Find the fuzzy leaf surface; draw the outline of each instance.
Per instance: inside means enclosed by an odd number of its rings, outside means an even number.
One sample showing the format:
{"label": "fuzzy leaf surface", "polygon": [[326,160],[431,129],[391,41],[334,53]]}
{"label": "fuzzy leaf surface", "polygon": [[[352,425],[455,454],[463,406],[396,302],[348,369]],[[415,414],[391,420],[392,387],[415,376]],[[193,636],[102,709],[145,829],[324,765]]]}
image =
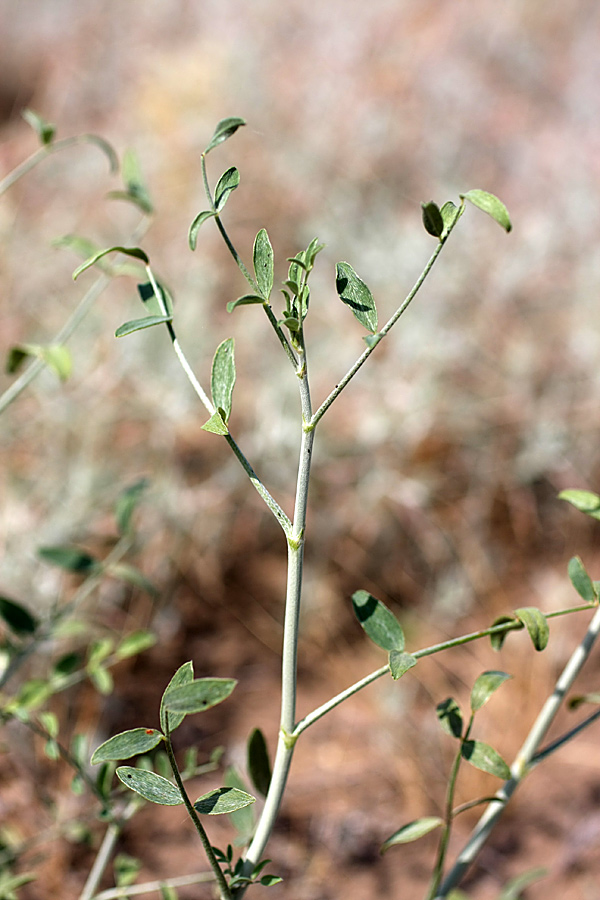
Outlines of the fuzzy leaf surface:
{"label": "fuzzy leaf surface", "polygon": [[238,128],[246,124],[245,120],[239,117],[228,117],[219,122],[211,139],[204,152],[206,154],[233,135]]}
{"label": "fuzzy leaf surface", "polygon": [[352,311],[357,320],[369,331],[377,332],[378,317],[374,299],[368,287],[347,262],[339,262],[336,267],[336,289],[340,298]]}
{"label": "fuzzy leaf surface", "polygon": [[[194,672],[192,660],[181,665],[172,677],[163,694],[161,699],[160,710],[160,722],[161,728],[166,734],[167,728],[165,698],[169,690],[191,683],[194,679]],[[185,713],[178,713],[170,712],[168,718],[168,729],[171,733],[179,726],[185,717]]]}
{"label": "fuzzy leaf surface", "polygon": [[202,678],[180,686],[169,687],[164,696],[164,708],[170,713],[182,713],[186,715],[201,712],[219,704],[229,697],[238,682],[234,679],[222,678]]}
{"label": "fuzzy leaf surface", "polygon": [[224,207],[230,194],[239,186],[240,180],[240,174],[236,167],[232,166],[222,175],[217,184],[215,190],[215,207],[219,213]]}
{"label": "fuzzy leaf surface", "polygon": [[254,294],[246,294],[233,301],[229,301],[227,304],[227,311],[231,313],[236,307],[245,305],[264,304],[266,299],[258,295]]}
{"label": "fuzzy leaf surface", "polygon": [[115,337],[119,338],[141,330],[172,321],[173,315],[157,315],[155,316],[149,316],[129,321],[120,326],[115,333]]}
{"label": "fuzzy leaf surface", "polygon": [[223,410],[225,424],[229,419],[231,412],[233,391],[236,379],[234,348],[234,338],[228,338],[218,346],[213,359],[211,379],[211,389],[213,402],[217,410]]}
{"label": "fuzzy leaf surface", "polygon": [[399,680],[408,670],[416,665],[418,661],[412,654],[397,650],[391,650],[389,653],[389,663],[392,676],[394,680]]}
{"label": "fuzzy leaf surface", "polygon": [[352,602],[355,614],[362,627],[370,639],[380,647],[388,652],[393,650],[403,652],[405,644],[405,639],[402,627],[392,612],[380,601],[365,590],[359,590],[352,595]]}
{"label": "fuzzy leaf surface", "polygon": [[534,646],[537,651],[543,651],[547,645],[549,638],[549,629],[546,617],[537,607],[526,607],[515,610],[515,614],[519,620],[523,623],[527,630]]}
{"label": "fuzzy leaf surface", "polygon": [[115,735],[100,745],[94,752],[90,760],[93,765],[108,761],[117,761],[147,752],[157,746],[163,739],[162,733],[156,729],[136,728]]}
{"label": "fuzzy leaf surface", "polygon": [[149,259],[145,252],[139,248],[129,248],[121,246],[114,246],[98,252],[88,259],[73,272],[73,280],[76,280],[81,273],[89,268],[105,256],[113,252],[118,252],[124,255],[141,260],[145,265],[149,264]]}
{"label": "fuzzy leaf surface", "polygon": [[121,782],[150,802],[162,805],[180,805],[184,802],[178,787],[165,778],[152,772],[127,766],[117,767],[116,773]]}
{"label": "fuzzy leaf surface", "polygon": [[253,262],[256,281],[264,299],[268,301],[273,287],[274,277],[274,257],[273,250],[266,229],[263,228],[257,233],[254,244],[253,253]]}
{"label": "fuzzy leaf surface", "polygon": [[383,853],[394,845],[412,842],[424,836],[439,827],[443,825],[443,820],[439,817],[422,817],[403,826],[393,834],[382,844],[380,852]]}
{"label": "fuzzy leaf surface", "polygon": [[597,591],[580,558],[576,556],[569,561],[568,568],[568,576],[574,588],[587,603],[593,604],[597,601],[598,597]]}
{"label": "fuzzy leaf surface", "polygon": [[467,200],[475,206],[491,216],[507,232],[511,232],[512,226],[508,212],[504,204],[494,195],[488,192],[477,189],[473,189],[460,196]]}
{"label": "fuzzy leaf surface", "polygon": [[256,798],[242,790],[234,787],[222,787],[205,794],[198,798],[193,805],[197,812],[203,815],[212,815],[231,814],[255,802]]}
{"label": "fuzzy leaf surface", "polygon": [[188,242],[191,250],[194,251],[196,248],[199,229],[205,221],[216,216],[217,212],[213,210],[206,210],[201,212],[196,216],[191,225],[188,234]]}
{"label": "fuzzy leaf surface", "polygon": [[477,678],[472,689],[470,698],[471,710],[475,712],[482,708],[487,702],[495,691],[508,679],[513,677],[507,673],[496,670],[491,670],[483,673]]}
{"label": "fuzzy leaf surface", "polygon": [[462,743],[461,752],[462,757],[473,766],[485,772],[496,776],[504,780],[508,780],[511,776],[510,769],[507,764],[496,750],[488,744],[484,742],[476,740],[467,740]]}
{"label": "fuzzy leaf surface", "polygon": [[201,427],[205,431],[223,436],[227,435],[229,431],[221,413],[217,410]]}

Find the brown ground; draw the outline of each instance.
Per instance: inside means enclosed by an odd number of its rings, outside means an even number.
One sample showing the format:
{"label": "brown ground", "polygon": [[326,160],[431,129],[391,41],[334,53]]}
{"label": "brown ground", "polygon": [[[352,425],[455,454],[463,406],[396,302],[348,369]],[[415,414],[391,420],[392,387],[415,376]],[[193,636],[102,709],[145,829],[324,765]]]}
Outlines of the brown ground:
{"label": "brown ground", "polygon": [[[240,281],[210,228],[193,258],[185,244],[186,227],[202,206],[198,156],[218,118],[243,115],[249,126],[213,157],[211,177],[235,162],[243,183],[228,203],[228,224],[246,259],[257,228],[268,227],[279,265],[316,234],[328,244],[315,275],[311,321],[313,392],[320,400],[359,353],[360,336],[333,298],[331,272],[339,258],[351,261],[390,313],[433,248],[419,224],[419,201],[481,186],[506,200],[516,226],[510,238],[473,209],[415,308],[323,424],[315,457],[300,665],[301,715],[384,662],[351,618],[348,598],[357,587],[372,590],[401,616],[411,649],[487,625],[498,615],[527,604],[553,610],[577,601],[565,575],[567,559],[580,552],[592,574],[598,572],[596,527],[555,499],[560,488],[598,486],[598,222],[598,10],[596,4],[476,4],[327,2],[312,10],[301,3],[241,2],[97,4],[71,0],[0,0],[0,168],[6,173],[36,146],[17,116],[26,103],[58,123],[61,135],[95,129],[123,149],[137,148],[158,212],[144,245],[176,296],[179,331],[203,381],[217,342],[235,333],[239,378],[234,407],[234,433],[287,509],[296,450],[295,397],[254,309],[227,317],[224,303],[240,294]],[[120,279],[104,295],[71,343],[75,373],[63,388],[45,374],[4,413],[0,591],[42,612],[74,586],[35,560],[38,545],[73,541],[103,554],[115,536],[110,511],[118,491],[142,474],[153,482],[139,516],[138,566],[160,588],[158,602],[111,581],[88,604],[85,619],[104,632],[152,626],[158,645],[115,670],[116,690],[107,701],[84,683],[54,701],[64,736],[85,730],[93,744],[120,729],[155,723],[160,693],[178,664],[193,658],[197,675],[235,676],[240,682],[230,701],[181,727],[177,741],[196,743],[202,759],[223,744],[226,762],[243,765],[245,737],[260,725],[273,749],[278,719],[278,677],[285,559],[280,535],[218,440],[201,431],[198,407],[160,336],[112,339],[117,325],[140,314],[130,279]],[[398,684],[381,680],[311,729],[298,744],[288,795],[268,852],[285,883],[255,896],[319,900],[423,897],[435,844],[433,837],[379,857],[379,843],[407,819],[440,812],[452,747],[435,722],[434,705],[452,693],[466,706],[471,683],[484,668],[501,668],[515,675],[481,713],[477,733],[511,759],[586,624],[580,615],[554,622],[548,651],[533,655],[525,635],[512,635],[498,657],[483,643],[424,661]],[[102,246],[128,242],[137,220],[131,209],[104,199],[118,185],[92,148],[54,157],[0,199],[0,331],[3,354],[16,342],[50,340],[93,279],[70,282],[76,258],[48,246],[61,233],[83,233]],[[471,898],[493,900],[507,878],[543,865],[549,876],[528,890],[530,900],[596,900],[599,869],[600,785],[596,725],[529,777],[463,887]],[[68,771],[45,760],[41,746],[13,722],[3,736],[0,807],[3,841],[42,836],[17,869],[37,869],[38,880],[18,891],[20,900],[78,897],[102,833],[93,802],[70,794]],[[141,880],[184,874],[205,867],[182,810],[148,807],[127,827],[118,848],[142,860]],[[92,821],[91,844],[52,838],[53,823],[84,814]],[[460,776],[460,802],[495,789],[494,781],[469,769]],[[458,850],[478,816],[475,810],[459,818],[451,854]],[[31,672],[43,674],[61,648],[50,645],[31,662]],[[577,689],[598,690],[597,653]],[[219,819],[210,834],[222,846],[232,835]],[[209,897],[209,888],[182,888],[181,900]],[[215,774],[197,784],[201,794],[222,776]],[[573,722],[566,712],[556,735]]]}

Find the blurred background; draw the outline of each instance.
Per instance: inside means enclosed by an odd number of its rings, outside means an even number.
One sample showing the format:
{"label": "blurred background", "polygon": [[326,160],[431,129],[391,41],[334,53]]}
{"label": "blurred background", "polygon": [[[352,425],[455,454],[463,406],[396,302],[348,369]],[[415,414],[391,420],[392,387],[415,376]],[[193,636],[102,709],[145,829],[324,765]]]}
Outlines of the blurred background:
{"label": "blurred background", "polygon": [[[91,131],[138,156],[156,212],[142,244],[174,298],[179,339],[205,387],[215,347],[234,335],[238,375],[231,429],[269,488],[291,513],[299,432],[295,380],[259,309],[225,309],[246,287],[211,221],[202,226],[195,254],[187,246],[188,225],[204,206],[199,157],[220,118],[241,115],[248,125],[208,157],[211,183],[234,164],[242,179],[223,216],[233,240],[248,264],[256,231],[266,226],[275,251],[277,280],[287,277],[287,260],[316,236],[327,246],[317,259],[307,331],[313,398],[319,404],[360,353],[362,329],[335,296],[335,263],[347,259],[370,286],[385,322],[416,280],[436,243],[422,228],[420,201],[445,202],[476,186],[502,197],[514,222],[510,236],[474,207],[468,209],[417,300],[323,421],[317,434],[308,536],[299,711],[302,715],[384,661],[367,643],[349,611],[351,592],[365,587],[389,605],[405,624],[410,650],[481,626],[521,605],[554,610],[578,601],[565,575],[568,558],[580,552],[593,578],[598,569],[596,529],[555,497],[565,487],[597,488],[600,472],[597,415],[599,392],[600,7],[594,2],[387,0],[328,0],[324,3],[156,0],[95,3],[90,0],[0,0],[0,178],[36,149],[36,136],[20,117],[27,106],[57,125],[59,138]],[[54,702],[64,729],[86,728],[93,746],[117,730],[154,722],[160,695],[176,666],[193,658],[197,675],[233,676],[241,681],[231,700],[186,733],[205,755],[222,743],[227,763],[243,764],[245,739],[259,725],[275,748],[286,548],[277,527],[220,439],[201,430],[205,415],[158,328],[115,341],[116,327],[142,314],[132,277],[108,285],[69,342],[74,372],[63,385],[47,370],[1,415],[0,592],[42,613],[73,583],[37,559],[40,545],[74,543],[102,556],[114,542],[113,504],[121,491],[142,476],[151,482],[139,514],[138,566],[159,590],[156,601],[119,582],[104,583],[85,613],[110,632],[150,626],[159,637],[155,647],[115,670],[115,692],[108,701],[83,684]],[[380,843],[408,819],[439,813],[453,749],[435,722],[434,706],[451,693],[466,704],[472,682],[483,669],[502,668],[515,676],[481,714],[479,736],[511,759],[586,623],[580,614],[553,622],[549,649],[535,657],[525,634],[513,635],[498,657],[483,643],[426,661],[399,683],[378,682],[310,730],[297,749],[288,796],[268,853],[284,884],[256,896],[325,900],[423,896],[435,839],[377,855]],[[51,342],[98,274],[70,277],[80,258],[54,241],[79,234],[100,247],[131,243],[141,215],[133,206],[106,197],[122,184],[95,146],[82,146],[51,156],[0,198],[0,347],[5,360],[13,344]],[[471,898],[495,898],[505,880],[541,864],[550,872],[528,897],[597,898],[600,796],[597,732],[592,728],[531,776],[463,886]],[[16,730],[3,747],[1,817],[23,839],[80,808],[35,742]],[[180,810],[152,807],[131,823],[118,848],[142,860],[141,880],[194,872],[200,867],[193,833]],[[93,831],[90,845],[58,841],[34,852],[42,878],[20,890],[24,900],[79,896],[100,833]],[[496,790],[495,780],[471,771],[461,781],[460,800]],[[478,817],[475,809],[456,822],[456,851]],[[42,675],[54,650],[47,645],[28,670]],[[597,655],[580,686],[597,687]],[[231,833],[219,820],[210,835],[225,844]],[[210,895],[196,887],[179,893],[183,899]],[[8,390],[15,376],[1,373],[0,391]]]}

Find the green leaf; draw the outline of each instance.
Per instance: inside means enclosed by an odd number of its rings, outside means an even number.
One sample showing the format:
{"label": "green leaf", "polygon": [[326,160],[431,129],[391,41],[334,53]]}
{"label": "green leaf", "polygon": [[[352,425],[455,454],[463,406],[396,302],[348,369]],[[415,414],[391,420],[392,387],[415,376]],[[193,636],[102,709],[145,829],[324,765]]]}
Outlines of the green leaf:
{"label": "green leaf", "polygon": [[227,302],[227,311],[231,313],[236,307],[246,305],[263,304],[265,303],[265,299],[259,295],[253,294],[246,294],[234,301]]}
{"label": "green leaf", "polygon": [[170,713],[182,713],[186,715],[201,712],[219,704],[229,697],[238,682],[234,679],[222,678],[199,678],[190,683],[168,688],[164,696],[164,708]]}
{"label": "green leaf", "polygon": [[270,874],[266,874],[260,878],[259,883],[264,886],[272,886],[279,883],[283,881],[282,877]]}
{"label": "green leaf", "polygon": [[97,691],[103,696],[107,696],[111,694],[114,688],[114,681],[110,671],[101,666],[87,666],[87,672],[89,677]]}
{"label": "green leaf", "polygon": [[195,251],[197,244],[198,232],[203,223],[209,219],[216,217],[217,212],[213,210],[206,210],[201,212],[196,216],[191,225],[188,234],[188,243],[192,251]]}
{"label": "green leaf", "polygon": [[382,337],[381,333],[377,333],[373,334],[370,334],[363,336],[363,340],[367,346],[367,347],[372,348],[378,344]]}
{"label": "green leaf", "polygon": [[122,167],[122,176],[126,191],[112,191],[108,193],[108,198],[125,200],[134,204],[145,214],[150,215],[154,211],[152,202],[141,169],[137,155],[133,150],[129,149],[124,152]]}
{"label": "green leaf", "polygon": [[198,798],[193,805],[197,812],[203,815],[211,815],[230,814],[255,802],[255,798],[244,791],[233,787],[222,787],[205,794]]}
{"label": "green leaf", "polygon": [[273,250],[266,229],[262,228],[258,233],[255,239],[253,251],[253,262],[255,275],[258,286],[265,301],[268,301],[273,287],[274,279],[274,257]]}
{"label": "green leaf", "polygon": [[523,891],[533,883],[543,878],[548,875],[548,870],[540,867],[531,870],[512,879],[504,885],[498,897],[498,900],[520,900]]}
{"label": "green leaf", "polygon": [[508,232],[511,232],[512,226],[508,212],[505,206],[497,197],[490,193],[478,189],[474,189],[460,195],[462,199],[466,199],[475,206],[489,215]]}
{"label": "green leaf", "polygon": [[447,201],[442,207],[440,211],[444,224],[444,234],[446,234],[454,221],[458,212],[459,217],[463,214],[464,206],[457,207],[452,201]]}
{"label": "green leaf", "polygon": [[393,834],[382,844],[380,852],[384,853],[391,847],[395,845],[412,842],[424,836],[444,824],[443,819],[436,817],[423,817],[410,822],[403,826]]}
{"label": "green leaf", "polygon": [[149,264],[149,259],[145,252],[139,248],[128,248],[121,246],[114,246],[98,252],[89,258],[73,272],[73,280],[76,280],[80,274],[95,264],[99,260],[108,254],[114,252],[119,252],[129,257],[132,257],[140,260],[147,265]]}
{"label": "green leaf", "polygon": [[[492,648],[498,652],[501,648],[509,631],[504,631],[490,634],[490,640]],[[513,618],[515,617],[504,615],[496,618],[493,622],[491,627],[517,621]]]}
{"label": "green leaf", "polygon": [[230,117],[224,119],[219,122],[209,143],[203,153],[206,154],[233,135],[239,127],[244,126],[246,123],[244,119],[237,117]]}
{"label": "green leaf", "polygon": [[12,631],[16,634],[20,635],[33,634],[37,629],[39,622],[23,605],[3,595],[0,595],[0,616]]}
{"label": "green leaf", "polygon": [[173,315],[155,315],[129,321],[120,326],[115,333],[115,337],[119,338],[144,329],[169,322],[173,320]]}
{"label": "green leaf", "polygon": [[95,558],[88,553],[71,546],[47,546],[39,549],[38,554],[42,560],[46,562],[72,572],[83,574],[89,574],[96,568],[98,564]]}
{"label": "green leaf", "polygon": [[265,738],[263,733],[260,729],[255,728],[250,735],[247,746],[247,761],[248,771],[253,785],[259,794],[265,797],[268,791],[271,779],[271,767]]}
{"label": "green leaf", "polygon": [[437,717],[440,725],[445,732],[452,737],[459,738],[462,736],[463,726],[463,720],[461,711],[459,706],[454,698],[450,697],[436,705],[436,711]]}
{"label": "green leaf", "polygon": [[138,568],[130,564],[121,562],[111,564],[105,568],[106,574],[118,580],[120,580],[139,588],[155,598],[159,597],[159,593],[153,584],[142,574]]}
{"label": "green leaf", "polygon": [[590,604],[595,604],[598,599],[598,594],[593,582],[584,567],[580,557],[576,556],[569,561],[568,568],[568,576],[575,589],[584,600]]}
{"label": "green leaf", "polygon": [[471,692],[470,702],[472,712],[476,712],[484,706],[495,691],[508,679],[512,678],[512,676],[502,671],[491,670],[483,673],[477,678]]}
{"label": "green leaf", "polygon": [[581,695],[575,695],[570,698],[568,702],[568,708],[572,710],[576,709],[586,703],[590,703],[596,705],[600,704],[600,693],[596,692],[592,692]]}
{"label": "green leaf", "polygon": [[341,301],[348,305],[359,322],[369,331],[376,332],[378,320],[376,306],[372,295],[368,287],[360,278],[349,264],[345,262],[339,262],[336,267],[336,289]]}
{"label": "green leaf", "polygon": [[239,186],[240,180],[239,170],[233,166],[228,169],[220,178],[215,189],[215,207],[219,213],[224,207],[230,194]]}
{"label": "green leaf", "polygon": [[600,496],[590,491],[574,489],[562,490],[558,495],[558,498],[565,500],[579,510],[595,519],[600,519]]}
{"label": "green leaf", "polygon": [[167,727],[165,700],[167,693],[172,689],[193,682],[194,678],[194,671],[192,661],[188,661],[181,666],[174,674],[162,695],[160,707],[160,722],[161,728],[166,734],[167,730],[173,732],[181,723],[185,717],[185,713],[169,713],[168,722],[168,729]]}
{"label": "green leaf", "polygon": [[70,376],[72,369],[72,357],[68,348],[58,344],[51,345],[21,344],[10,347],[6,368],[7,374],[14,374],[19,370],[27,357],[33,357],[41,360],[58,376],[61,381],[65,381]]}
{"label": "green leaf", "polygon": [[54,739],[58,737],[59,729],[59,723],[56,714],[50,711],[43,711],[39,713],[38,717],[49,737]]}
{"label": "green leaf", "polygon": [[116,773],[121,782],[150,802],[162,805],[179,805],[184,802],[178,787],[165,778],[152,772],[127,766],[117,768]]}
{"label": "green leaf", "polygon": [[156,295],[154,285],[150,282],[136,285],[140,297],[147,311],[151,315],[158,316],[173,315],[173,302],[169,292],[162,284],[157,283],[160,299]]}
{"label": "green leaf", "polygon": [[[121,887],[133,884],[135,881],[142,865],[139,860],[124,853],[118,853],[114,860],[113,865],[115,876],[115,882],[117,887]],[[121,896],[125,897],[125,893]]]}
{"label": "green leaf", "polygon": [[229,420],[232,406],[232,398],[236,377],[234,350],[234,338],[228,338],[219,345],[215,353],[212,364],[211,383],[211,389],[213,402],[217,410],[223,411],[225,424]]}
{"label": "green leaf", "polygon": [[126,636],[116,650],[116,656],[120,660],[134,656],[155,645],[157,640],[156,636],[152,633],[146,630],[140,629]]}
{"label": "green leaf", "polygon": [[130,532],[133,513],[140,501],[143,494],[147,489],[150,481],[146,478],[141,478],[129,486],[121,492],[115,505],[115,517],[119,533],[123,535]]}
{"label": "green leaf", "polygon": [[179,895],[174,887],[166,883],[161,883],[159,886],[161,900],[178,900]]}
{"label": "green leaf", "polygon": [[400,679],[408,670],[416,665],[418,660],[411,654],[397,650],[391,650],[389,654],[389,661],[390,669],[393,679],[396,680]]}
{"label": "green leaf", "polygon": [[445,226],[444,219],[438,206],[432,201],[425,203],[421,203],[422,211],[422,218],[425,229],[429,234],[438,238],[442,236]]}
{"label": "green leaf", "polygon": [[493,747],[481,741],[475,740],[468,740],[462,742],[461,753],[462,757],[474,767],[505,780],[510,779],[511,773],[507,764]]}
{"label": "green leaf", "polygon": [[163,739],[162,733],[155,729],[148,729],[140,727],[117,734],[100,745],[94,752],[90,760],[93,765],[108,761],[117,761],[147,752],[157,746]]}
{"label": "green leaf", "polygon": [[49,146],[52,142],[56,133],[56,126],[46,121],[38,114],[31,109],[27,108],[21,111],[22,117],[34,130],[43,146]]}
{"label": "green leaf", "polygon": [[515,610],[515,615],[523,624],[527,630],[534,646],[537,651],[543,651],[547,645],[549,638],[549,629],[546,617],[540,610],[534,607],[526,607]]}
{"label": "green leaf", "polygon": [[201,428],[208,432],[217,434],[222,436],[227,435],[229,431],[221,413],[218,409]]}
{"label": "green leaf", "polygon": [[[256,819],[254,807],[249,805],[236,810],[230,814],[230,820],[237,833],[237,836],[234,842],[237,846],[242,846],[248,843],[252,836],[255,828]],[[224,773],[224,785],[228,788],[233,788],[247,794],[247,786],[237,770],[234,766],[229,766]],[[233,849],[228,847],[228,854],[233,860]]]}
{"label": "green leaf", "polygon": [[371,640],[383,649],[389,651],[394,650],[403,651],[405,644],[404,633],[402,627],[392,612],[380,601],[363,589],[354,593],[352,597],[352,603],[356,617]]}

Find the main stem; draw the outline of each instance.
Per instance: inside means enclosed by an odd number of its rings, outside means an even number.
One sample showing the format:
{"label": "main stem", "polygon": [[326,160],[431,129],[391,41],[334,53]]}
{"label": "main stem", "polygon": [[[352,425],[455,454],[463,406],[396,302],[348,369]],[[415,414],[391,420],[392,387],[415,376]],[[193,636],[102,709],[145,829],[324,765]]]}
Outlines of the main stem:
{"label": "main stem", "polygon": [[[248,876],[261,858],[273,829],[285,790],[295,743],[294,733],[296,716],[297,664],[298,632],[301,599],[306,519],[310,471],[315,429],[306,427],[312,416],[311,402],[304,343],[300,334],[298,350],[299,360],[297,374],[299,381],[303,426],[300,450],[295,504],[291,537],[288,537],[288,567],[282,660],[282,686],[280,728],[271,781],[254,837],[247,852],[243,874]],[[245,885],[234,892],[234,900],[239,900],[245,891]]]}

